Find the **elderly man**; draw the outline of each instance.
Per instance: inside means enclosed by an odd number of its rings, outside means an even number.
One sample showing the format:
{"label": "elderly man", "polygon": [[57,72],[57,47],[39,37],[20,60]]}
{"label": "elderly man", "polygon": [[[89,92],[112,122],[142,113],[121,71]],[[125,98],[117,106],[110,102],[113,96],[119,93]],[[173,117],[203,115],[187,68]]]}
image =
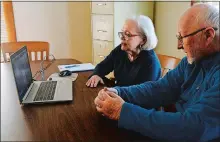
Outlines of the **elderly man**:
{"label": "elderly man", "polygon": [[[178,29],[178,48],[184,50],[187,55],[187,58],[183,58],[175,70],[168,72],[166,76],[158,81],[154,81],[128,87],[124,87],[106,88],[101,90],[95,100],[96,109],[105,116],[118,121],[118,125],[119,127],[135,131],[152,138],[177,141],[207,141],[220,138],[220,58],[219,35],[219,11],[212,6],[207,4],[198,4],[188,9],[180,19]],[[175,104],[176,112],[172,112],[156,111],[155,108],[168,105],[171,104]]]}

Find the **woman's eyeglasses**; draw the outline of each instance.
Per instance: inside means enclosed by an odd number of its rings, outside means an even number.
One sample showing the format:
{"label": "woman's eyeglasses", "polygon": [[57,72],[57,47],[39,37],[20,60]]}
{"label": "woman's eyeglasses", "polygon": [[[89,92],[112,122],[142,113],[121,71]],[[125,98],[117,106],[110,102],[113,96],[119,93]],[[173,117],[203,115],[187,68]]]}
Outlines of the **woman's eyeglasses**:
{"label": "woman's eyeglasses", "polygon": [[141,36],[140,35],[132,34],[128,32],[118,32],[118,35],[120,39],[128,40],[129,38],[137,36]]}

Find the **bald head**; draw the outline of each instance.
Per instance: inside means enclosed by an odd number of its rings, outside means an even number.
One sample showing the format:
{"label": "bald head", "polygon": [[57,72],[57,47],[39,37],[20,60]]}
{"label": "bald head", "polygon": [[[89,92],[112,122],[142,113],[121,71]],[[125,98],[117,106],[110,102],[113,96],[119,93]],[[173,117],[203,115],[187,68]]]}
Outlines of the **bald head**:
{"label": "bald head", "polygon": [[[198,29],[206,27],[214,27],[219,28],[219,12],[217,8],[209,4],[199,3],[200,4],[196,4],[190,8],[181,16],[179,25],[180,24],[184,27],[190,29]],[[219,31],[220,30],[216,31],[216,35],[219,36]]]}

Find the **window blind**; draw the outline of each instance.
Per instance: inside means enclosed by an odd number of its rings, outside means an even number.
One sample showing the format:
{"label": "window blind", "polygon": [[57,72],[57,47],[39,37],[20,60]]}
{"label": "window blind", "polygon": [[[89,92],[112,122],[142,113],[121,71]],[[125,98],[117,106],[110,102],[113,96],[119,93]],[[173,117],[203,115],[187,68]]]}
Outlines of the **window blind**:
{"label": "window blind", "polygon": [[6,27],[5,20],[4,11],[2,1],[1,3],[1,44],[3,42],[7,42],[8,40],[8,36]]}
{"label": "window blind", "polygon": [[[3,5],[1,1],[1,43],[6,42],[8,42],[8,36],[7,32],[5,19]],[[4,60],[2,52],[2,49],[1,51],[1,62],[5,61]]]}

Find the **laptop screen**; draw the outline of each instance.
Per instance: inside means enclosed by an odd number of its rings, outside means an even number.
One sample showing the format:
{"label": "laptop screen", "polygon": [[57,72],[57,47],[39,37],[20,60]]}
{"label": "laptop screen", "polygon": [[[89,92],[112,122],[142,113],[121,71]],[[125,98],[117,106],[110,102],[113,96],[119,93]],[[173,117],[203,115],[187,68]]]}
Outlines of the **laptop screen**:
{"label": "laptop screen", "polygon": [[20,102],[21,104],[22,100],[26,93],[28,89],[32,82],[32,73],[30,67],[29,60],[27,52],[27,47],[25,46],[19,50],[12,55],[10,57],[11,62],[14,75],[16,85],[19,97]]}

